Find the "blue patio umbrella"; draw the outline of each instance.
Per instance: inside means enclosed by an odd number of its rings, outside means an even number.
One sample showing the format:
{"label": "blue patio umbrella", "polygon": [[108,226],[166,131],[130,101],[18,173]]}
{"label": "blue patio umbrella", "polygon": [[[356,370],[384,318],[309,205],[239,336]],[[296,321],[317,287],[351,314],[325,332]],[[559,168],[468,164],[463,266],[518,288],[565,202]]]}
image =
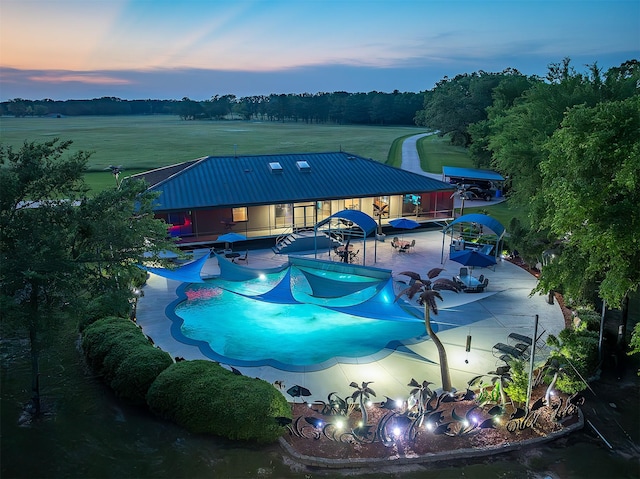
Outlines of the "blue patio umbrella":
{"label": "blue patio umbrella", "polygon": [[246,236],[238,233],[232,232],[221,235],[217,238],[216,242],[225,242],[226,244],[230,243],[232,244],[235,242],[241,241],[245,241],[247,239]]}
{"label": "blue patio umbrella", "polygon": [[492,256],[472,250],[453,251],[450,255],[450,259],[465,266],[476,267],[488,267],[496,264],[496,259]]}
{"label": "blue patio umbrella", "polygon": [[240,234],[233,232],[229,233],[227,233],[222,235],[217,238],[216,242],[224,242],[233,243],[239,241],[243,241],[247,239],[245,235]]}
{"label": "blue patio umbrella", "polygon": [[402,229],[413,229],[418,227],[421,224],[411,219],[403,218],[394,219],[389,221],[389,224],[395,228]]}

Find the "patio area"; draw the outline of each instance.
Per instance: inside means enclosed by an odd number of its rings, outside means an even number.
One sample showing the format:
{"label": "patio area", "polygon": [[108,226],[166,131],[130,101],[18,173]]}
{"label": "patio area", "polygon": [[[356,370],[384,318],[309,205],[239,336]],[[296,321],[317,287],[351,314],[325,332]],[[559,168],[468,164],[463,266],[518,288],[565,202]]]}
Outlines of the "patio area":
{"label": "patio area", "polygon": [[[493,347],[498,343],[513,345],[513,334],[529,337],[533,336],[535,314],[539,316],[538,333],[544,332],[541,343],[549,333],[556,335],[564,328],[564,319],[559,304],[548,304],[544,295],[529,296],[536,283],[536,278],[517,266],[499,259],[494,268],[474,268],[474,275],[482,274],[490,281],[484,291],[473,294],[442,291],[444,301],[438,302],[439,314],[432,317],[432,322],[458,325],[437,334],[446,348],[453,387],[462,391],[472,377],[493,371],[504,363]],[[321,370],[284,371],[271,366],[243,367],[236,368],[244,375],[261,378],[279,387],[288,400],[295,401],[285,391],[298,384],[311,392],[305,401],[326,400],[329,393],[335,392],[343,398],[354,392],[349,383],[370,381],[379,401],[389,397],[407,397],[410,388],[408,384],[412,378],[434,382],[434,388],[440,387],[440,371],[437,351],[432,341],[427,337],[422,341],[408,345],[378,360],[336,364]],[[391,246],[391,238],[374,244],[372,237],[367,239],[366,265],[391,270],[395,279],[409,282],[409,277],[398,273],[411,270],[425,277],[428,270],[436,267],[444,269],[438,277],[451,279],[460,274],[461,265],[449,259],[446,252],[441,263],[443,236],[440,230],[418,230],[404,231],[402,240],[416,243],[409,252],[400,253]],[[172,322],[165,313],[165,308],[177,298],[176,289],[182,283],[151,274],[137,308],[137,322],[158,346],[173,356],[188,359],[208,359],[198,347],[177,341],[171,334]],[[287,256],[277,255],[270,249],[250,251],[249,268],[272,268],[287,262]],[[304,252],[295,255],[325,260],[340,261],[340,257],[330,250]],[[202,277],[212,277],[220,274],[217,259],[209,258],[202,269]],[[536,360],[543,360],[545,350],[536,350]],[[361,248],[361,240],[351,241],[355,249]],[[470,352],[466,352],[467,336],[471,336]]]}

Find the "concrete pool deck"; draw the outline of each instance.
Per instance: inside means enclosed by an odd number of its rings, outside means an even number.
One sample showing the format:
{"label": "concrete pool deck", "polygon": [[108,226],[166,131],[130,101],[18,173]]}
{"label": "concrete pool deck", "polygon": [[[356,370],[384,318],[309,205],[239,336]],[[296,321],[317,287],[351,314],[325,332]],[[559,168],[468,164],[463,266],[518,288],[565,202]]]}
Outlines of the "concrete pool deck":
{"label": "concrete pool deck", "polygon": [[[564,319],[559,304],[548,305],[545,296],[530,294],[537,282],[536,278],[517,266],[499,259],[495,269],[475,268],[475,276],[483,274],[490,280],[486,293],[461,293],[441,292],[445,300],[437,303],[441,314],[432,317],[432,322],[447,321],[447,317],[457,317],[456,323],[466,325],[442,331],[438,335],[446,349],[453,387],[463,391],[471,378],[492,371],[504,363],[495,357],[492,350],[494,343],[509,343],[508,334],[515,333],[532,337],[535,315],[539,316],[538,336],[542,333],[541,344],[549,334],[557,335],[564,327]],[[339,363],[319,371],[288,372],[269,366],[247,367],[235,367],[247,376],[261,378],[271,383],[278,381],[284,384],[282,392],[288,400],[294,401],[285,391],[293,385],[305,386],[313,395],[305,398],[309,403],[318,400],[326,401],[329,394],[334,391],[341,397],[350,396],[355,390],[348,384],[355,382],[372,381],[370,387],[377,393],[376,400],[385,400],[385,396],[405,399],[411,388],[407,386],[411,379],[432,381],[437,389],[441,384],[437,350],[432,341],[427,337],[422,341],[406,346],[414,353],[394,352],[379,360],[371,362]],[[430,268],[439,267],[446,269],[438,277],[449,278],[458,274],[461,265],[448,259],[449,237],[445,242],[444,264],[441,263],[443,236],[440,230],[418,230],[396,235],[406,240],[416,240],[415,252],[398,254],[391,246],[389,236],[386,242],[376,242],[376,260],[374,264],[374,239],[367,239],[367,266],[389,269],[397,279],[408,280],[407,276],[397,276],[401,271],[415,271],[424,277]],[[176,357],[188,359],[208,359],[197,346],[185,344],[175,339],[171,333],[172,322],[165,312],[168,305],[177,299],[176,290],[181,283],[150,274],[137,307],[137,322],[156,345]],[[288,261],[287,255],[275,255],[271,249],[250,250],[248,267],[257,269],[278,266]],[[216,258],[209,258],[202,271],[202,277],[219,275],[219,268]],[[317,259],[329,259],[328,250],[318,251]],[[465,352],[467,335],[472,336],[470,353]],[[544,350],[536,354],[536,362],[544,359]],[[306,252],[295,256],[315,257],[314,252]]]}

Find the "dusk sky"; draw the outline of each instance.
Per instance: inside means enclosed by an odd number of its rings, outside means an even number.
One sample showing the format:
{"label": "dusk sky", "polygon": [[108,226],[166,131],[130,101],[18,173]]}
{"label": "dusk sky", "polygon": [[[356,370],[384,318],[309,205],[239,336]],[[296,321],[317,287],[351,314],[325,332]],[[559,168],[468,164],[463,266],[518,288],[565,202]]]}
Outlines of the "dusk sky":
{"label": "dusk sky", "polygon": [[208,99],[216,95],[233,94],[239,97],[275,93],[359,92],[380,91],[418,92],[431,89],[442,77],[478,71],[499,72],[510,66],[527,75],[545,75],[548,65],[569,56],[576,71],[585,71],[584,65],[596,63],[604,70],[640,56],[640,0],[471,0],[250,0],[2,0],[0,7],[0,99],[80,99],[112,96],[127,99]]}

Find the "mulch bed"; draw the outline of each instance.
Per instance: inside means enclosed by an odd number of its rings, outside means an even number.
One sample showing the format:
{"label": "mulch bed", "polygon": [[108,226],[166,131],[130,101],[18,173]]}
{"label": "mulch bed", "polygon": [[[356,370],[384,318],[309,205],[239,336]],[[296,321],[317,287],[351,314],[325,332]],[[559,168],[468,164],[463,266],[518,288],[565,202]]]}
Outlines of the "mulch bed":
{"label": "mulch bed", "polygon": [[[514,410],[513,406],[507,405],[499,423],[492,428],[481,429],[476,427],[468,433],[457,435],[459,423],[452,418],[453,410],[459,416],[465,416],[467,411],[478,404],[474,401],[467,400],[447,403],[441,403],[438,409],[443,415],[439,424],[451,422],[449,434],[436,434],[423,426],[413,442],[402,438],[386,446],[380,441],[369,443],[356,441],[349,433],[361,420],[361,413],[356,408],[347,420],[341,416],[322,415],[318,406],[298,403],[292,405],[294,422],[291,432],[282,437],[299,455],[330,459],[350,459],[416,457],[449,452],[462,449],[485,449],[489,447],[506,445],[547,436],[577,422],[578,418],[577,413],[558,422],[552,418],[556,410],[545,406],[537,410],[538,416],[532,427],[523,427],[524,419],[519,419],[511,423],[515,430],[511,433],[507,428],[507,423]],[[390,412],[377,403],[368,408],[368,423],[375,426],[370,431],[375,432],[375,427]],[[335,428],[329,426],[325,435],[321,428],[315,428],[304,419],[308,417],[320,419],[324,425],[330,423],[335,425],[338,421],[349,422],[341,429],[345,434],[340,439],[340,434],[333,434]],[[496,404],[491,404],[474,411],[479,417],[479,423],[491,417],[487,412]],[[544,397],[545,386],[540,386],[533,391],[532,398]],[[566,404],[567,396],[557,396],[554,400],[556,405],[562,400],[561,409]],[[297,417],[299,427],[295,427]],[[292,433],[294,428],[299,433]]]}

